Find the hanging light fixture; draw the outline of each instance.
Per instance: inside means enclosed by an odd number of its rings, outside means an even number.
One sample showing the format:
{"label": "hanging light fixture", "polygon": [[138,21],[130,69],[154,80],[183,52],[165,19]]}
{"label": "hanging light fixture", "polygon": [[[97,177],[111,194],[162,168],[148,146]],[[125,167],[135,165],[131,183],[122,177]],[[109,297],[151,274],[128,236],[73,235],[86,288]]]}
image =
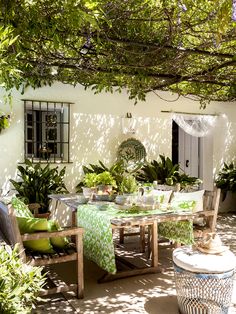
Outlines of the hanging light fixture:
{"label": "hanging light fixture", "polygon": [[136,122],[137,122],[135,118],[133,118],[131,113],[127,113],[125,117],[122,117],[122,130],[123,134],[135,134],[136,132]]}

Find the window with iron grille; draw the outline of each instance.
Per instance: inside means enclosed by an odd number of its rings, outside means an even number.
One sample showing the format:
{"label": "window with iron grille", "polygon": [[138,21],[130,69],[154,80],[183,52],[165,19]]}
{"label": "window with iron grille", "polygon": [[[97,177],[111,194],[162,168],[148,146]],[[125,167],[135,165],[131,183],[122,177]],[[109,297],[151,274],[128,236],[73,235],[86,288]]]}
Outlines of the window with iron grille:
{"label": "window with iron grille", "polygon": [[56,163],[58,162],[63,163],[70,162],[69,135],[70,137],[70,107],[71,103],[67,102],[41,101],[35,100],[24,100],[25,126],[25,158],[29,159],[33,162]]}

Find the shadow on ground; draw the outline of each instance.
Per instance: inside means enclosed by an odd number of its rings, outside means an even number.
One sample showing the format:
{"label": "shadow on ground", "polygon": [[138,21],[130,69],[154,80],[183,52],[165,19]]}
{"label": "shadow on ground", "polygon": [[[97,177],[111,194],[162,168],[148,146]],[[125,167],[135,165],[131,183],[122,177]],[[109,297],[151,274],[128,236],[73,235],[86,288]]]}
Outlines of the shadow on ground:
{"label": "shadow on ground", "polygon": [[[160,248],[160,259],[163,269],[163,273],[154,274],[150,274],[122,279],[106,283],[98,284],[97,281],[104,273],[97,265],[92,262],[85,259],[84,263],[85,283],[85,298],[81,300],[76,299],[72,293],[47,298],[42,302],[38,303],[36,308],[33,312],[34,314],[63,313],[82,313],[86,314],[125,313],[132,314],[136,313],[163,314],[178,314],[178,308],[174,280],[174,276],[171,257],[173,248],[162,246]],[[219,216],[217,229],[224,244],[230,246],[230,248],[236,255],[236,214],[223,214]],[[65,264],[61,264],[53,266],[53,270],[60,273],[61,277],[69,282],[73,282],[75,277],[75,266],[72,262]],[[236,289],[234,289],[232,303],[229,314],[236,314]]]}

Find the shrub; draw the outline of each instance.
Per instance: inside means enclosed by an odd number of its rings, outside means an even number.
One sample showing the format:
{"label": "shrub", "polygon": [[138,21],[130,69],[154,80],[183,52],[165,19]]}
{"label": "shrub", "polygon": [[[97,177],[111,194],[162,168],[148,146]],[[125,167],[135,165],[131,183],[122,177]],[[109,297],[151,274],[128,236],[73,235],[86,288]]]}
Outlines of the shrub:
{"label": "shrub", "polygon": [[32,266],[22,263],[18,256],[17,249],[16,247],[13,251],[8,245],[1,245],[0,250],[0,313],[5,314],[24,314],[31,313],[32,308],[37,299],[38,294],[42,287],[46,279],[41,275],[41,268]]}

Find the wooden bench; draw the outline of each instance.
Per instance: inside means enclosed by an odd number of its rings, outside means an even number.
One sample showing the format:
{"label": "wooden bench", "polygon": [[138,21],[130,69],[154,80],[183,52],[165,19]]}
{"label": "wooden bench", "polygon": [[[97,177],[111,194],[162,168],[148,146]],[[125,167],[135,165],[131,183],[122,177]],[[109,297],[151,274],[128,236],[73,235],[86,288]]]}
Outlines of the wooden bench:
{"label": "wooden bench", "polygon": [[[50,232],[37,232],[30,234],[20,234],[16,217],[12,205],[6,205],[0,202],[0,230],[7,242],[12,246],[18,245],[19,251],[19,255],[23,262],[28,263],[34,266],[46,266],[53,264],[62,263],[72,261],[76,261],[77,275],[77,284],[66,284],[60,281],[58,286],[51,288],[42,290],[39,295],[53,294],[72,290],[76,292],[78,298],[83,298],[84,294],[84,286],[83,263],[83,243],[82,239],[83,235],[83,228],[76,227],[66,228],[60,231]],[[75,237],[75,245],[67,249],[57,251],[53,254],[42,254],[34,252],[31,253],[24,249],[23,241],[62,236],[63,237],[73,236]]]}

